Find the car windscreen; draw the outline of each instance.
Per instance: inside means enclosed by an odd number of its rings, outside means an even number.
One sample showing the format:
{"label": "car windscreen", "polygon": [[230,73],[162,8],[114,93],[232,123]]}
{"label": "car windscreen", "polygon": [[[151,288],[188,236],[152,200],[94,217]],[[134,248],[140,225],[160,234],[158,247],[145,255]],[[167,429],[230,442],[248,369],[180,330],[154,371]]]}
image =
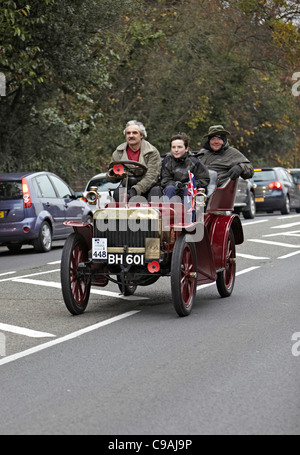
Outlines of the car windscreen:
{"label": "car windscreen", "polygon": [[0,180],[0,200],[16,200],[21,199],[23,198],[22,185],[22,181],[16,180],[18,181],[6,181]]}
{"label": "car windscreen", "polygon": [[113,189],[119,186],[120,182],[116,183],[109,182],[106,178],[100,178],[102,179],[92,180],[89,184],[87,190],[90,191],[91,187],[95,187],[95,185],[98,189],[98,192],[104,192],[110,190],[108,189]]}
{"label": "car windscreen", "polygon": [[276,180],[276,175],[274,170],[264,170],[260,171],[255,171],[252,181],[256,183],[258,182],[267,181],[272,181]]}
{"label": "car windscreen", "polygon": [[290,172],[295,183],[300,184],[300,172],[294,172],[292,171]]}

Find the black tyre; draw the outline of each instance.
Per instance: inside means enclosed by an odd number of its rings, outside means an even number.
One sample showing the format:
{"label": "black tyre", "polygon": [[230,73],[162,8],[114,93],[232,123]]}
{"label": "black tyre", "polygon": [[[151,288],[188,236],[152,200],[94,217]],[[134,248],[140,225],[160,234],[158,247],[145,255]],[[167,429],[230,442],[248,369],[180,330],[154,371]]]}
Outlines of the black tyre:
{"label": "black tyre", "polygon": [[[137,285],[132,284],[130,280],[126,279],[126,275],[125,278],[125,282],[124,293],[123,290],[123,286],[120,284],[118,284],[120,291],[125,296],[129,296],[134,294],[137,288]],[[121,281],[121,275],[117,275],[117,279],[120,283]]]}
{"label": "black tyre", "polygon": [[171,283],[173,304],[177,314],[181,317],[188,316],[191,312],[195,298],[197,283],[197,258],[195,246],[193,242],[186,242],[187,235],[181,234],[176,241],[172,255],[171,270]]}
{"label": "black tyre", "polygon": [[236,251],[234,235],[232,229],[230,229],[227,243],[226,252],[226,258],[225,267],[224,271],[218,272],[217,281],[216,283],[218,291],[221,297],[228,297],[232,294],[235,282],[236,270]]}
{"label": "black tyre", "polygon": [[248,207],[243,211],[243,215],[245,219],[254,219],[256,215],[256,208],[255,197],[253,193],[251,192],[250,191]]}
{"label": "black tyre", "polygon": [[33,242],[34,249],[39,253],[48,252],[52,249],[52,231],[50,226],[48,222],[44,221],[41,226],[41,227],[38,238]]}
{"label": "black tyre", "polygon": [[284,204],[284,205],[281,210],[281,214],[284,215],[290,214],[291,209],[290,206],[290,201],[289,196],[286,196],[286,198]]}
{"label": "black tyre", "polygon": [[82,314],[86,308],[89,300],[91,285],[91,278],[84,276],[78,276],[77,271],[79,263],[86,262],[88,259],[88,248],[82,236],[74,232],[67,239],[63,248],[61,266],[61,277],[62,291],[65,304],[70,313],[74,315]]}

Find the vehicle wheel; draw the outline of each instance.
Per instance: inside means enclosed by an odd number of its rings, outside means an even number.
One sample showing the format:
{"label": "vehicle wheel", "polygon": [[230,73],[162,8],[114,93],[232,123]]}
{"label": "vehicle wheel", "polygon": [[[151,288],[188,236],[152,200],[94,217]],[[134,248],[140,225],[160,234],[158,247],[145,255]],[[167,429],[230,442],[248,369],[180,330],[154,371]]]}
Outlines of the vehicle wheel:
{"label": "vehicle wheel", "polygon": [[290,200],[288,196],[286,196],[285,203],[282,209],[281,210],[281,214],[284,215],[290,214]]}
{"label": "vehicle wheel", "polygon": [[[125,277],[125,286],[124,293],[123,293],[123,289],[121,284],[118,284],[120,291],[124,296],[129,296],[134,294],[137,288],[137,285],[132,284],[131,281],[126,279],[126,274]],[[121,275],[117,275],[117,280],[120,281],[121,281]]]}
{"label": "vehicle wheel", "polygon": [[39,253],[48,252],[52,249],[52,233],[51,228],[48,222],[44,221],[41,226],[41,227],[38,238],[33,242],[34,249]]}
{"label": "vehicle wheel", "polygon": [[197,285],[197,258],[195,246],[193,242],[186,242],[186,235],[181,234],[176,241],[172,255],[171,270],[171,282],[173,305],[178,315],[182,317],[190,314],[194,303]]}
{"label": "vehicle wheel", "polygon": [[249,200],[249,201],[247,209],[243,211],[243,215],[245,219],[254,219],[256,214],[256,208],[255,197],[253,193],[251,192],[250,191]]}
{"label": "vehicle wheel", "polygon": [[88,248],[82,236],[74,232],[67,239],[63,248],[61,266],[61,277],[62,291],[65,304],[70,313],[74,315],[82,314],[86,308],[89,300],[91,284],[91,279],[88,277],[79,277],[77,274],[77,270],[79,263],[86,262],[88,259]]}
{"label": "vehicle wheel", "polygon": [[226,256],[226,262],[224,271],[218,272],[217,277],[217,283],[216,281],[218,291],[221,297],[228,297],[232,294],[235,282],[236,266],[236,252],[234,235],[232,229],[230,229],[227,243]]}

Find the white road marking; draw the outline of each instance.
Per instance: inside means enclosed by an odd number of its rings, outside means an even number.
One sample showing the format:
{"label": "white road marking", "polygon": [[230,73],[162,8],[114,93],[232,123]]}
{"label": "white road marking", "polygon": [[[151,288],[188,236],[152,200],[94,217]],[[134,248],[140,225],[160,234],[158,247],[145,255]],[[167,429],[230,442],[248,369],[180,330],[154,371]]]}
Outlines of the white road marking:
{"label": "white road marking", "polygon": [[[255,266],[243,270],[236,273],[236,276],[238,276],[252,271],[260,268],[260,266]],[[197,286],[197,291],[199,291],[199,290],[216,284],[216,282],[206,284]]]}
{"label": "white road marking", "polygon": [[40,338],[55,337],[55,335],[49,333],[37,331],[25,328],[7,324],[0,323],[0,330],[3,331],[17,334],[33,338]]}
{"label": "white road marking", "polygon": [[283,256],[277,258],[280,259],[284,259],[300,254],[300,251],[295,251],[297,252],[293,252]]}
{"label": "white road marking", "polygon": [[236,273],[236,276],[242,275],[243,274],[248,273],[257,269],[262,268],[259,266],[253,266],[255,267],[251,267],[243,270]]}
{"label": "white road marking", "polygon": [[0,274],[0,277],[3,276],[11,275],[17,273],[14,271],[10,271],[12,272],[8,272]]}
{"label": "white road marking", "polygon": [[[141,297],[133,295],[129,296],[125,296],[119,293],[109,291],[101,290],[97,290],[92,288],[91,290],[91,294],[95,294],[105,296],[131,301],[142,300],[149,300],[149,298],[147,297]],[[28,284],[35,285],[50,287],[58,289],[61,289],[61,283],[51,281],[47,281],[37,280],[26,278],[16,278],[12,281],[16,282]]]}
{"label": "white road marking", "polygon": [[242,223],[244,228],[245,225],[246,226],[250,225],[251,226],[257,224],[268,222],[270,221],[268,220],[259,220],[255,221],[249,221],[245,222],[243,221]]}
{"label": "white road marking", "polygon": [[1,280],[0,281],[0,282],[11,281],[16,280],[14,279],[25,278],[35,276],[43,275],[58,272],[60,272],[60,269],[57,269],[53,270],[47,271],[35,273],[33,274],[25,275],[18,277],[14,277],[8,278]]}
{"label": "white road marking", "polygon": [[134,315],[140,312],[138,311],[131,311],[112,318],[106,320],[91,326],[85,328],[60,338],[48,342],[22,352],[12,355],[0,360],[0,366],[30,355],[62,343],[76,338],[82,335],[98,329],[107,325],[111,324],[120,320]]}
{"label": "white road marking", "polygon": [[276,218],[279,220],[283,220],[287,221],[285,220],[290,219],[300,217],[300,214],[292,214],[294,215],[290,215],[289,214],[288,219],[286,215],[278,217]]}
{"label": "white road marking", "polygon": [[300,245],[295,245],[284,243],[270,241],[258,239],[247,239],[247,241],[258,243],[273,245],[277,246],[281,246],[291,248],[300,248]]}
{"label": "white road marking", "polygon": [[292,227],[297,226],[299,226],[300,224],[300,222],[296,222],[292,223],[284,224],[276,226],[272,226],[271,229],[283,229]]}
{"label": "white road marking", "polygon": [[240,257],[253,260],[267,260],[271,258],[267,257],[261,257],[248,254],[236,253],[237,257]]}
{"label": "white road marking", "polygon": [[285,236],[300,237],[300,232],[299,230],[297,231],[291,231],[283,232],[279,232],[272,234],[268,234],[262,236],[264,237],[270,237],[281,236]]}

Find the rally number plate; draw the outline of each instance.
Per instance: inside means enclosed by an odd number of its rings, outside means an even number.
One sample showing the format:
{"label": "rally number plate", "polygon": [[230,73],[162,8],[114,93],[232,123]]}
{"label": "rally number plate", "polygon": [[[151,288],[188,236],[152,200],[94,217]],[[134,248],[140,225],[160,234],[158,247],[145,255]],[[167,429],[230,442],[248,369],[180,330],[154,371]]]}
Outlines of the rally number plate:
{"label": "rally number plate", "polygon": [[92,250],[92,255],[93,259],[97,259],[106,260],[107,258],[107,239],[105,238],[93,238]]}

